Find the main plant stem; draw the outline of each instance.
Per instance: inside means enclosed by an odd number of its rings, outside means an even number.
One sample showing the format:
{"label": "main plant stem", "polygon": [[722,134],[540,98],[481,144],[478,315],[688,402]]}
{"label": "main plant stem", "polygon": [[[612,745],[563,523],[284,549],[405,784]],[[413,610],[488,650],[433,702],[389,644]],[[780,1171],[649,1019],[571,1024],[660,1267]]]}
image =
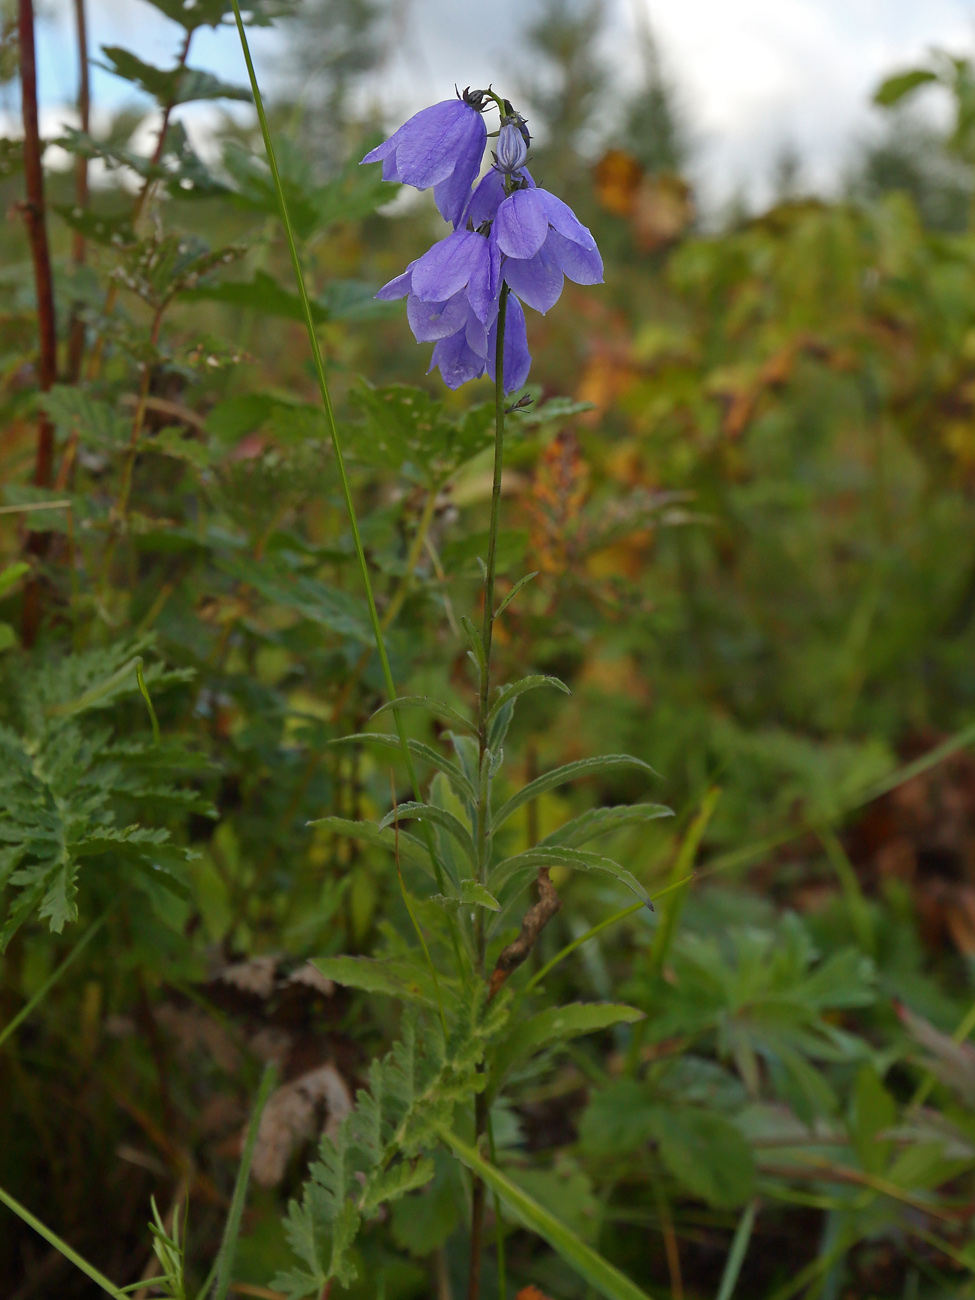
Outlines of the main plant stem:
{"label": "main plant stem", "polygon": [[[25,200],[22,207],[30,245],[34,276],[38,331],[38,387],[46,393],[57,381],[57,342],[53,282],[47,231],[42,157],[43,149],[39,128],[33,0],[19,0],[18,13],[23,129],[23,158],[25,182]],[[38,414],[34,485],[48,489],[52,484],[55,437],[54,425],[43,408]],[[37,636],[42,614],[42,587],[35,574],[25,587],[22,611],[22,640],[29,648]],[[28,534],[26,551],[39,559],[48,552],[51,533],[33,531]]]}
{"label": "main plant stem", "polygon": [[[505,283],[501,291],[497,326],[495,364],[495,431],[493,483],[488,548],[484,582],[484,603],[482,629],[483,666],[480,673],[478,719],[479,761],[479,793],[477,814],[479,883],[485,884],[490,863],[490,782],[485,772],[485,764],[491,762],[487,755],[491,660],[495,612],[494,603],[497,544],[500,523],[505,412],[503,362],[506,308],[508,288]],[[482,1270],[485,1200],[485,1186],[481,1179],[475,1178],[472,1190],[471,1247],[468,1300],[479,1300]],[[475,960],[477,977],[484,981],[486,943],[484,909],[477,906],[475,917]],[[478,1144],[488,1126],[488,1107],[482,1090],[475,1099],[475,1140]]]}

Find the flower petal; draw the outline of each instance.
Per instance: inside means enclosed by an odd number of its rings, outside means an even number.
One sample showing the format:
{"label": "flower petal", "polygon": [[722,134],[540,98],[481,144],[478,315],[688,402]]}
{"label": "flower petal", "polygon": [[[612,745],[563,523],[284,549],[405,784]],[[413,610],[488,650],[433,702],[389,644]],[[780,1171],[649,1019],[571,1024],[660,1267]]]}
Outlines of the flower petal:
{"label": "flower petal", "polygon": [[523,302],[544,314],[555,304],[561,294],[564,282],[563,271],[559,259],[551,256],[551,245],[553,236],[563,243],[569,243],[550,230],[546,242],[532,259],[507,258],[504,263],[503,274],[506,281]]}
{"label": "flower petal", "polygon": [[443,339],[465,328],[470,312],[466,294],[462,290],[446,301],[437,303],[422,302],[414,293],[407,298],[407,314],[410,327],[416,339],[421,342]]}
{"label": "flower petal", "polygon": [[410,263],[405,271],[382,287],[375,295],[377,299],[388,301],[399,299],[411,292],[412,271],[416,264],[416,259]]}
{"label": "flower petal", "polygon": [[539,189],[535,191],[538,198],[538,202],[549,224],[564,237],[589,250],[596,250],[596,243],[590,231],[580,223],[570,207],[555,195],[547,191]]}
{"label": "flower petal", "polygon": [[[503,392],[507,395],[524,386],[527,380],[531,364],[531,357],[528,351],[526,323],[524,313],[519,299],[510,293],[507,301],[503,356]],[[487,371],[491,378],[495,380],[495,361],[497,321],[490,331],[488,342]]]}
{"label": "flower petal", "polygon": [[451,175],[459,162],[463,165],[479,145],[478,166],[486,138],[486,127],[481,115],[462,100],[448,100],[432,106],[416,114],[390,138],[396,142],[397,167],[403,181],[420,189],[429,188]]}
{"label": "flower petal", "polygon": [[470,198],[461,223],[465,225],[470,221],[475,230],[485,221],[493,221],[496,216],[498,208],[504,197],[504,178],[497,170],[492,169],[480,181]]}
{"label": "flower petal", "polygon": [[469,380],[479,377],[485,373],[485,361],[471,350],[467,342],[464,330],[438,342],[435,347],[428,372],[437,366],[447,387],[454,390]]}
{"label": "flower petal", "polygon": [[501,281],[501,253],[494,238],[475,235],[481,245],[472,269],[467,294],[471,306],[478,319],[485,325],[489,325],[496,315],[498,310]]}
{"label": "flower petal", "polygon": [[585,248],[578,243],[564,237],[555,230],[551,229],[542,253],[550,256],[552,260],[568,278],[578,284],[587,285],[603,283],[603,265],[601,257],[595,246],[591,249]]}
{"label": "flower petal", "polygon": [[413,291],[422,301],[435,302],[445,301],[467,285],[484,241],[482,237],[466,231],[455,231],[433,246],[417,261],[412,280]]}
{"label": "flower petal", "polygon": [[499,207],[495,222],[494,231],[502,252],[508,256],[524,259],[533,257],[542,245],[547,234],[549,224],[545,207],[540,197],[544,192],[536,189],[518,190],[504,200]]}

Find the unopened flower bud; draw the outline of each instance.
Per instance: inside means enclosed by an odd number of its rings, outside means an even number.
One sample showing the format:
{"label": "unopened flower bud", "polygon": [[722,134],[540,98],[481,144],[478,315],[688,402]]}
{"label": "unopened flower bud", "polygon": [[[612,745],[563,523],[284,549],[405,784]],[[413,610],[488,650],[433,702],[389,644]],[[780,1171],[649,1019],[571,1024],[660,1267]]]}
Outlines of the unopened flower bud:
{"label": "unopened flower bud", "polygon": [[525,164],[527,157],[527,146],[524,138],[518,126],[507,121],[500,129],[496,154],[497,165],[500,171],[505,174],[510,175],[516,172]]}

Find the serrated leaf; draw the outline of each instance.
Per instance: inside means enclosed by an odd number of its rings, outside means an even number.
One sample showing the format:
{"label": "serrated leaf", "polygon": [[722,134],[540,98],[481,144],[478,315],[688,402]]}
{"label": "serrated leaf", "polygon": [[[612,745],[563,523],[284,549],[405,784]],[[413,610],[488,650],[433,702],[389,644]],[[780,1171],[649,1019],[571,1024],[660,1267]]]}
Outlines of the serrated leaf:
{"label": "serrated leaf", "polygon": [[250,101],[250,91],[243,87],[228,84],[206,71],[177,66],[170,69],[162,69],[146,62],[131,52],[119,46],[102,46],[102,52],[109,62],[96,65],[113,74],[136,85],[154,97],[162,104],[176,105],[198,100],[228,99]]}
{"label": "serrated leaf", "polygon": [[505,803],[492,819],[493,828],[497,829],[520,807],[531,801],[539,795],[571,781],[593,776],[627,767],[638,768],[652,775],[659,775],[644,761],[628,755],[614,754],[579,760],[561,766],[537,778],[523,787]]}
{"label": "serrated leaf", "polygon": [[420,388],[391,384],[378,389],[364,384],[350,394],[351,402],[367,417],[350,449],[359,461],[385,469],[398,471],[432,488],[445,484],[461,466],[491,443],[494,410],[487,404],[471,409],[460,420],[448,414],[443,403]]}

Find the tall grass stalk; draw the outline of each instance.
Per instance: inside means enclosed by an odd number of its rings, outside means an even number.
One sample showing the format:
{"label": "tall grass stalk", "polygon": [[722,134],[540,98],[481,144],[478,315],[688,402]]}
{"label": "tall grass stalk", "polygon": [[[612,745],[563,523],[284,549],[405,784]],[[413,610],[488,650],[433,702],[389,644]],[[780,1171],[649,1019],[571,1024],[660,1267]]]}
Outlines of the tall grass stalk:
{"label": "tall grass stalk", "polygon": [[[318,338],[286,198],[282,184],[263,101],[249,46],[238,0],[232,0],[235,19],[261,130],[269,167],[278,201],[315,370],[354,544],[355,551],[368,606],[370,621],[388,698],[393,707],[394,722],[415,800],[421,802],[421,793],[400,710],[396,707],[397,695],[360,530],[333,407],[324,360]],[[408,900],[404,898],[434,982],[442,1023],[445,1021],[438,977],[424,938]],[[423,827],[440,892],[444,890],[442,870],[429,829],[424,823]]]}

